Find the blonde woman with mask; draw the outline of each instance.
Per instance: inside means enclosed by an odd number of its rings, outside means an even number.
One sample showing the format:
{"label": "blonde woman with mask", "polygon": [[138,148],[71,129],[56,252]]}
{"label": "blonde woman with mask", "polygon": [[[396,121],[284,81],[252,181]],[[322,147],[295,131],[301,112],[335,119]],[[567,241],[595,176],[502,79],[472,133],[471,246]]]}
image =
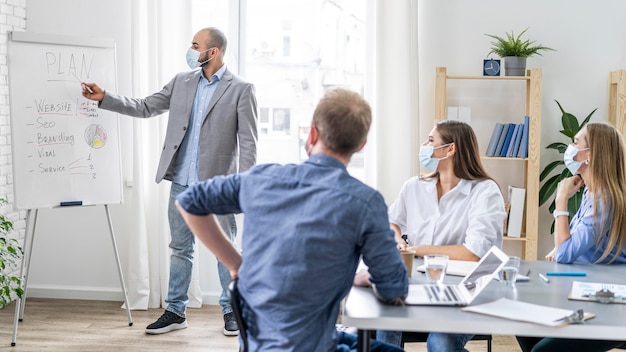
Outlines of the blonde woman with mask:
{"label": "blonde woman with mask", "polygon": [[[547,260],[562,263],[594,263],[603,264],[626,263],[626,150],[623,137],[617,129],[606,123],[589,123],[578,132],[573,142],[564,153],[564,161],[573,176],[563,180],[558,184],[555,201],[555,227],[554,238],[555,248],[546,256]],[[574,351],[595,352],[606,351],[624,344],[624,342],[612,341],[526,337],[516,337],[523,352],[560,351]],[[568,201],[579,189],[584,189],[582,202],[578,210],[569,223]]]}

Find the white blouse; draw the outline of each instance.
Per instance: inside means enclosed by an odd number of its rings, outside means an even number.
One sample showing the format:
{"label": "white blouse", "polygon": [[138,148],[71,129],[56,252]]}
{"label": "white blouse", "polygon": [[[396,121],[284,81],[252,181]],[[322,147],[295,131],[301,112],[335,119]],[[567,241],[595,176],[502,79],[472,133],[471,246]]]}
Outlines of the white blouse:
{"label": "white blouse", "polygon": [[436,185],[437,178],[420,179],[419,177],[414,177],[405,182],[396,201],[389,207],[389,214],[390,222],[399,226],[403,234],[407,234],[409,245],[444,245],[463,244],[466,248],[480,258],[494,245],[501,248],[502,242],[504,220],[506,216],[503,197],[497,184],[491,180],[478,181],[461,179],[457,185],[438,200]]}

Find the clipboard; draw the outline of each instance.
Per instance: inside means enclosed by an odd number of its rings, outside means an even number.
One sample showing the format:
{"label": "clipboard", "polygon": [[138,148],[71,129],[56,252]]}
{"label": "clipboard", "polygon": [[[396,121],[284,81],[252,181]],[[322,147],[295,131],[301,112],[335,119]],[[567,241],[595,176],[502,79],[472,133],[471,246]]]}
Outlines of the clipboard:
{"label": "clipboard", "polygon": [[488,315],[511,320],[527,322],[553,327],[561,327],[570,324],[579,324],[596,316],[593,313],[585,312],[581,309],[575,311],[512,300],[505,298],[500,299],[484,304],[466,307],[462,308],[462,311],[470,312]]}

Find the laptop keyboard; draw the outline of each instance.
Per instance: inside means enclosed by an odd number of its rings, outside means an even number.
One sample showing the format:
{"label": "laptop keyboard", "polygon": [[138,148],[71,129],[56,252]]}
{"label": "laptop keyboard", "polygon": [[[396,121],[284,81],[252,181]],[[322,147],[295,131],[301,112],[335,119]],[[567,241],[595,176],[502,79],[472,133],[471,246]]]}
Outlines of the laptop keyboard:
{"label": "laptop keyboard", "polygon": [[427,294],[431,302],[459,302],[460,299],[455,290],[455,286],[428,285],[427,285],[426,284],[425,289]]}

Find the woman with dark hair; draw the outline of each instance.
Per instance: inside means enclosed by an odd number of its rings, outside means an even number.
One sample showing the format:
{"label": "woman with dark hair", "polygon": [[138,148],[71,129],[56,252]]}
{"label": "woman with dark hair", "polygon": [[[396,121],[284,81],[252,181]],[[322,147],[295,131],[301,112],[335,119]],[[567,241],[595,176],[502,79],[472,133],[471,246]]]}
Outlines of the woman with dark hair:
{"label": "woman with dark hair", "polygon": [[[492,246],[502,247],[503,225],[506,214],[502,195],[498,185],[488,175],[481,164],[477,140],[472,128],[466,123],[450,120],[438,122],[420,149],[419,157],[421,163],[430,173],[411,178],[405,182],[396,201],[389,208],[390,223],[399,249],[415,250],[418,257],[430,254],[444,254],[454,260],[478,261]],[[430,333],[427,339],[428,352],[441,351],[465,351],[464,346],[474,335]],[[393,344],[400,345],[401,332],[387,331],[378,331],[377,339]],[[406,242],[402,237],[403,233],[407,238]]]}

